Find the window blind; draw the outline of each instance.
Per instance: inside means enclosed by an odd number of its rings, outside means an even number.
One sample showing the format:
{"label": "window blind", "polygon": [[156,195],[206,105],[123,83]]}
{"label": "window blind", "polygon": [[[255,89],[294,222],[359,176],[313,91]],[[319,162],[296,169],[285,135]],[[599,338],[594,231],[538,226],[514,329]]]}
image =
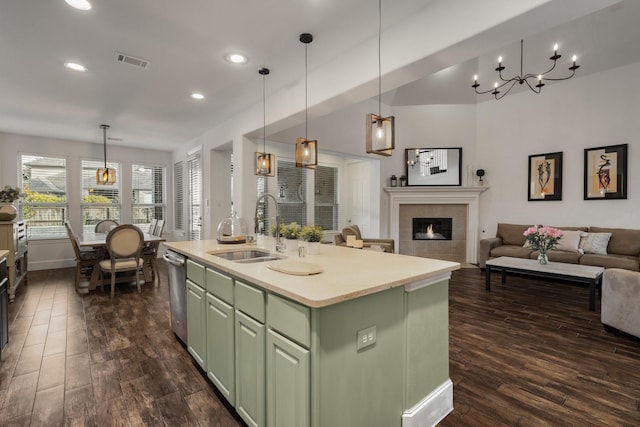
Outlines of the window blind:
{"label": "window blind", "polygon": [[144,230],[149,228],[152,219],[165,219],[165,176],[166,168],[162,166],[154,166],[139,164],[132,164],[132,216],[133,224],[135,224]]}
{"label": "window blind", "polygon": [[189,240],[200,240],[201,236],[201,190],[202,186],[201,181],[201,160],[199,154],[187,160],[188,162],[188,188],[190,220],[189,229]]}
{"label": "window blind", "polygon": [[184,229],[184,199],[183,195],[184,185],[184,166],[182,161],[181,161],[174,164],[174,212],[175,229],[182,230]]}
{"label": "window blind", "polygon": [[104,162],[99,161],[83,160],[81,163],[82,172],[81,176],[82,182],[82,195],[81,210],[83,231],[93,231],[96,223],[105,219],[111,219],[121,223],[120,216],[121,212],[120,199],[121,168],[119,163],[107,162],[107,167],[112,168],[116,170],[116,183],[113,185],[100,185],[96,184],[96,170],[100,167],[104,167]]}
{"label": "window blind", "polygon": [[316,169],[315,174],[314,191],[315,195],[314,212],[314,223],[322,227],[323,230],[336,230],[339,222],[338,187],[338,169],[334,167],[322,166],[318,165]]}

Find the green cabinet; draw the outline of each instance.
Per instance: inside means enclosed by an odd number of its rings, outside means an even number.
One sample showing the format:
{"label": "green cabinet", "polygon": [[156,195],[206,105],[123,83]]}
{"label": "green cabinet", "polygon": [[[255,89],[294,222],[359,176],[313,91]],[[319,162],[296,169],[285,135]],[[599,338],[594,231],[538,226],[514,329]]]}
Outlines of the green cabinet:
{"label": "green cabinet", "polygon": [[235,327],[233,307],[210,293],[206,293],[206,335],[207,351],[206,356],[207,376],[225,397],[232,406],[235,402],[235,344],[234,333]]}
{"label": "green cabinet", "polygon": [[187,278],[187,348],[189,352],[203,369],[206,369],[205,361],[206,353],[206,323],[205,290]]}
{"label": "green cabinet", "polygon": [[265,426],[265,326],[237,309],[235,315],[235,346],[236,368],[236,411],[250,427]]}
{"label": "green cabinet", "polygon": [[298,345],[292,341],[274,331],[269,329],[266,336],[267,382],[267,426],[274,427],[306,427],[310,425],[310,351]]}

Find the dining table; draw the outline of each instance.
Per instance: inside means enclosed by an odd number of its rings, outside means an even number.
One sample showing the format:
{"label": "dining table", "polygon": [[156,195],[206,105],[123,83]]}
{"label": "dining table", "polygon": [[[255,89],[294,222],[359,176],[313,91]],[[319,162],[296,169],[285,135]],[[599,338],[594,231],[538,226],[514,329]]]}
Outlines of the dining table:
{"label": "dining table", "polygon": [[[106,243],[107,233],[88,231],[81,233],[78,237],[78,245],[82,248],[94,248],[97,252],[96,261],[92,271],[90,281],[88,286],[88,290],[94,290],[100,283],[100,261],[104,260],[107,254]],[[147,232],[143,232],[144,244],[156,244],[167,240],[161,236],[156,236]],[[153,281],[153,273],[150,267],[145,264],[143,270],[145,283]]]}

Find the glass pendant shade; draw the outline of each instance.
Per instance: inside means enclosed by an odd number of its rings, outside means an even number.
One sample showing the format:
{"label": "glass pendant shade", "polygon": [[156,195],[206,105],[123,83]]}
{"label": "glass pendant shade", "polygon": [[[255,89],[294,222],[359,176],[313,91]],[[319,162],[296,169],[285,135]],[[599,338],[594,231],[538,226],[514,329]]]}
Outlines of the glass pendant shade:
{"label": "glass pendant shade", "polygon": [[366,152],[386,156],[391,156],[392,152],[395,147],[395,135],[394,116],[383,117],[373,114],[368,114],[366,117]]}
{"label": "glass pendant shade", "polygon": [[308,140],[302,137],[297,139],[296,146],[296,166],[306,168],[315,169],[317,165],[317,140]]}
{"label": "glass pendant shade", "polygon": [[96,174],[96,185],[111,185],[115,184],[116,180],[116,170],[112,168],[104,168],[102,167],[97,169]]}
{"label": "glass pendant shade", "polygon": [[270,153],[259,152],[255,152],[256,166],[256,175],[263,176],[275,176],[275,155]]}

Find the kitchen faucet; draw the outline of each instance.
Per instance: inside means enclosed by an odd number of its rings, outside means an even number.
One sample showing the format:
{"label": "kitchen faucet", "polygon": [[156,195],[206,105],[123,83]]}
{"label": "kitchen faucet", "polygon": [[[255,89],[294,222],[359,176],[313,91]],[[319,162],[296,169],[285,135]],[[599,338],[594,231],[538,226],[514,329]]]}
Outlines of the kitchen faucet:
{"label": "kitchen faucet", "polygon": [[284,252],[286,248],[282,242],[280,236],[280,225],[279,206],[277,200],[274,196],[269,193],[265,193],[259,197],[256,202],[255,213],[254,217],[255,225],[255,233],[257,234],[259,232],[259,228],[258,221],[259,223],[258,214],[258,210],[260,201],[266,198],[271,198],[275,204],[276,210],[276,216],[275,220],[276,224],[275,228],[276,232],[276,252]]}

